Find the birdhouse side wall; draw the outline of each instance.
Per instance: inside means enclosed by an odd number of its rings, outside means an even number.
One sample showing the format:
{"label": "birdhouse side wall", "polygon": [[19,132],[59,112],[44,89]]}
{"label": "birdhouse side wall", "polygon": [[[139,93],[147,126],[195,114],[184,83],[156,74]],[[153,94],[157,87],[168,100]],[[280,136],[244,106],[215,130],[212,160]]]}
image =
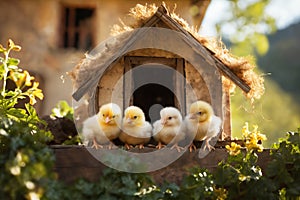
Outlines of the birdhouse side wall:
{"label": "birdhouse side wall", "polygon": [[[211,100],[209,92],[205,82],[204,81],[199,72],[195,69],[193,65],[192,66],[189,62],[185,62],[185,68],[186,86],[187,84],[186,91],[186,105],[188,109],[192,103],[198,100],[202,100],[207,102],[211,104]],[[194,98],[195,96],[196,98],[196,99]],[[188,86],[190,85],[191,87]]]}
{"label": "birdhouse side wall", "polygon": [[122,58],[117,64],[107,69],[104,73],[99,82],[98,87],[98,93],[96,98],[98,99],[98,107],[99,107],[104,104],[111,102],[115,103],[119,105],[122,110],[123,108],[123,97],[124,99],[123,90],[123,80],[124,66],[124,62]]}

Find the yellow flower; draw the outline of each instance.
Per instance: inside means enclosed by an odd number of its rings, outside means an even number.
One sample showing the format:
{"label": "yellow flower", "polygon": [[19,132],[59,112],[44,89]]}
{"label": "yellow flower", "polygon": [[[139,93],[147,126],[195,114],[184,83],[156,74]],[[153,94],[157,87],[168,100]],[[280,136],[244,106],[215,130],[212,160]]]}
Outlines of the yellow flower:
{"label": "yellow flower", "polygon": [[224,188],[216,188],[216,186],[214,186],[214,191],[216,195],[217,193],[217,200],[223,200],[227,199],[228,191]]}
{"label": "yellow flower", "polygon": [[7,43],[8,48],[13,50],[16,51],[20,51],[21,49],[21,47],[20,46],[15,44],[10,38]]}
{"label": "yellow flower", "polygon": [[30,73],[29,75],[28,71],[25,70],[24,72],[25,76],[25,85],[27,86],[31,86],[32,85],[31,81],[34,80],[34,77],[30,76]]}
{"label": "yellow flower", "polygon": [[31,81],[35,78],[31,76],[30,75],[26,69],[23,73],[17,72],[15,72],[11,71],[10,74],[11,78],[15,83],[18,88],[20,88],[24,85],[26,86],[30,86],[32,85]]}
{"label": "yellow flower", "polygon": [[261,134],[258,132],[252,132],[249,136],[247,140],[246,138],[246,146],[248,150],[252,150],[250,149],[257,150],[258,152],[262,152],[263,151],[263,147],[261,143],[261,140],[266,140],[266,136],[262,134]]}
{"label": "yellow flower", "polygon": [[263,141],[267,140],[267,139],[266,135],[259,133],[257,133],[257,139]]}
{"label": "yellow flower", "polygon": [[44,96],[41,89],[38,88],[39,84],[38,82],[34,82],[32,88],[31,88],[27,91],[28,95],[28,96],[30,99],[30,104],[33,105],[36,103],[36,97],[40,99],[41,101],[44,97]]}
{"label": "yellow flower", "polygon": [[244,136],[246,138],[249,134],[250,133],[249,129],[248,122],[245,122],[245,124],[242,129],[243,138]]}
{"label": "yellow flower", "polygon": [[234,142],[231,142],[231,145],[230,146],[228,145],[225,146],[227,150],[228,150],[230,155],[235,156],[237,155],[242,151],[240,150],[241,148],[242,147]]}
{"label": "yellow flower", "polygon": [[260,131],[258,131],[258,126],[256,125],[253,126],[253,130],[251,132],[249,129],[248,124],[246,121],[245,125],[242,130],[243,136],[246,141],[246,146],[247,150],[258,150],[256,151],[261,152],[263,151],[263,147],[261,141],[266,140],[267,138],[265,135],[260,133]]}

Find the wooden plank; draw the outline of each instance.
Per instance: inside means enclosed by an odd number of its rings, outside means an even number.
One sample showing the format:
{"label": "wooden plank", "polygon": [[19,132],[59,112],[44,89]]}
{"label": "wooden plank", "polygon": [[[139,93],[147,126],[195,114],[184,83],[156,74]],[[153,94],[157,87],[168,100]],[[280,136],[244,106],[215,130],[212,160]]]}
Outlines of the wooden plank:
{"label": "wooden plank", "polygon": [[123,97],[124,95],[123,102],[123,109],[127,108],[128,106],[133,104],[133,100],[131,97],[133,93],[133,81],[132,77],[131,64],[130,57],[124,57],[124,63],[125,67],[124,68],[123,85]]}
{"label": "wooden plank", "polygon": [[[55,162],[55,170],[57,173],[59,179],[65,182],[71,182],[81,178],[91,181],[95,181],[99,180],[103,170],[107,168],[103,163],[95,159],[93,155],[89,153],[85,146],[63,146],[57,145],[51,147],[54,151],[56,159]],[[201,159],[198,158],[198,150],[191,152],[187,151],[180,157],[172,163],[164,168],[149,173],[153,178],[157,184],[163,183],[165,181],[171,182],[179,184],[182,180],[183,176],[189,172],[186,170],[196,166],[205,168],[211,171],[215,170],[219,162],[226,159],[228,155],[227,151],[224,147],[232,142],[240,143],[241,145],[242,141],[223,141],[219,142],[215,145],[216,149],[208,154],[205,158]],[[263,173],[271,160],[270,153],[268,149],[258,154],[258,164],[262,169]],[[155,148],[145,147],[145,149],[136,149],[129,150],[138,153],[146,153],[150,151],[156,150]],[[96,149],[94,153],[97,153]],[[196,146],[202,145],[200,144]]]}
{"label": "wooden plank", "polygon": [[222,140],[226,140],[231,139],[231,110],[230,108],[231,104],[230,99],[230,94],[228,89],[226,88],[224,88],[223,91],[223,125],[223,129]]}
{"label": "wooden plank", "polygon": [[251,89],[249,85],[248,85],[241,79],[235,74],[227,67],[217,59],[216,62],[216,66],[223,72],[223,76],[224,75],[234,82],[237,86],[241,88],[244,92],[248,93]]}
{"label": "wooden plank", "polygon": [[176,65],[175,84],[175,95],[178,99],[179,102],[175,102],[176,107],[181,109],[183,117],[184,116],[186,115],[186,97],[185,86],[184,63],[184,59],[180,58],[179,58],[177,59],[176,60]]}
{"label": "wooden plank", "polygon": [[145,64],[156,63],[169,66],[175,68],[176,64],[176,59],[174,58],[157,57],[139,56],[126,56],[126,58],[128,58],[131,65],[141,65]]}

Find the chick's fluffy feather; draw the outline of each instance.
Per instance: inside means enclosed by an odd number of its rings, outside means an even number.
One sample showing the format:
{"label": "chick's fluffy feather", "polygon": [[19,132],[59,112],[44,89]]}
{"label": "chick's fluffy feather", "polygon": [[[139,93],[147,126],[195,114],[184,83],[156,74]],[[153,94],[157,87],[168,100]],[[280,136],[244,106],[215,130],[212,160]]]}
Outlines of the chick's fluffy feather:
{"label": "chick's fluffy feather", "polygon": [[181,128],[182,122],[182,117],[180,111],[175,108],[171,107],[167,107],[163,109],[160,112],[161,119],[156,121],[153,125],[153,135],[154,139],[160,143],[169,144],[169,143],[176,144],[183,139],[184,139],[184,134]]}
{"label": "chick's fluffy feather", "polygon": [[149,142],[152,134],[152,127],[150,123],[146,121],[145,120],[145,116],[142,110],[138,107],[134,106],[129,106],[125,111],[125,112],[122,124],[122,129],[121,133],[119,137],[120,140],[125,143],[126,149],[127,147],[128,149],[129,145],[140,145],[140,148],[143,148],[143,145]]}
{"label": "chick's fluffy feather", "polygon": [[189,114],[186,116],[185,121],[187,132],[188,133],[190,137],[194,138],[195,141],[198,141],[205,140],[205,144],[204,149],[208,149],[210,150],[214,148],[209,144],[210,140],[218,135],[221,129],[222,122],[220,118],[214,115],[214,113],[213,109],[209,103],[202,101],[197,101],[192,104],[190,108]]}
{"label": "chick's fluffy feather", "polygon": [[95,143],[92,145],[96,147],[101,146],[96,144],[104,144],[108,143],[112,140],[117,138],[119,136],[122,116],[121,110],[118,105],[111,103],[102,106],[101,107],[98,114],[91,117],[87,119],[83,122],[83,131],[82,129],[83,138],[85,145],[89,145],[87,144],[92,141]]}

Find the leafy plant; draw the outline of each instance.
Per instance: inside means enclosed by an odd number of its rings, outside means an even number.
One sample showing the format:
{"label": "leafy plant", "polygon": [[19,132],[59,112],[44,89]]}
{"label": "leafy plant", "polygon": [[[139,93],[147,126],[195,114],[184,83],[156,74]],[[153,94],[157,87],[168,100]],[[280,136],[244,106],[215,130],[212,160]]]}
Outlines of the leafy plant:
{"label": "leafy plant", "polygon": [[[26,71],[24,71],[18,67],[19,59],[9,57],[11,51],[20,51],[21,47],[17,45],[11,40],[9,40],[6,49],[0,44],[0,52],[4,56],[0,56],[0,80],[1,82],[0,99],[0,168],[1,172],[0,177],[0,199],[33,199],[42,195],[47,187],[47,182],[55,176],[52,169],[54,158],[52,151],[44,144],[51,139],[51,133],[39,129],[39,125],[43,123],[39,118],[33,106],[36,102],[36,98],[43,99],[42,91],[38,87],[38,82],[33,82],[34,78]],[[19,99],[29,98],[29,103],[25,104],[25,108],[16,108]],[[12,90],[7,89],[8,80],[12,80],[16,88]]]}
{"label": "leafy plant", "polygon": [[274,183],[276,188],[279,192],[280,196],[285,196],[289,198],[293,198],[300,197],[300,184],[299,186],[300,180],[300,139],[299,128],[297,132],[289,132],[286,138],[280,140],[278,144],[274,144],[274,148],[271,153],[272,160],[269,165],[267,169],[267,176],[272,179]]}
{"label": "leafy plant", "polygon": [[69,105],[66,101],[59,101],[55,108],[52,109],[52,112],[51,117],[58,118],[63,118],[63,117],[67,118],[71,120],[73,120],[74,109],[70,106]]}

